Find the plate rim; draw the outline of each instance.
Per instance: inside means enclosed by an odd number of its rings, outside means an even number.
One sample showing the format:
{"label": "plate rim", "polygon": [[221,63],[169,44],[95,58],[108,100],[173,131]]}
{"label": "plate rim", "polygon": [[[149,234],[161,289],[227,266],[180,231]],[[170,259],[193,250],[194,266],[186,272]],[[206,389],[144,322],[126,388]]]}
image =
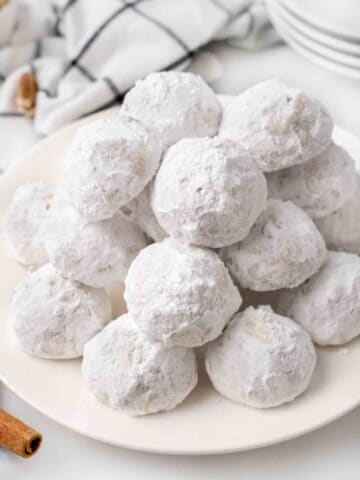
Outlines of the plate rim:
{"label": "plate rim", "polygon": [[301,429],[296,432],[285,435],[278,439],[256,443],[256,446],[251,445],[247,447],[238,448],[234,447],[228,448],[196,449],[187,450],[186,448],[181,450],[177,449],[171,449],[142,446],[127,444],[120,441],[115,442],[106,438],[101,435],[91,434],[81,428],[72,426],[56,417],[52,414],[27,400],[23,395],[1,378],[0,373],[0,381],[23,401],[34,409],[59,425],[76,433],[83,436],[110,446],[122,448],[133,451],[147,453],[162,455],[187,456],[210,456],[246,452],[268,447],[284,443],[314,432],[326,426],[335,422],[360,406],[360,398],[352,405],[325,420],[306,428]]}

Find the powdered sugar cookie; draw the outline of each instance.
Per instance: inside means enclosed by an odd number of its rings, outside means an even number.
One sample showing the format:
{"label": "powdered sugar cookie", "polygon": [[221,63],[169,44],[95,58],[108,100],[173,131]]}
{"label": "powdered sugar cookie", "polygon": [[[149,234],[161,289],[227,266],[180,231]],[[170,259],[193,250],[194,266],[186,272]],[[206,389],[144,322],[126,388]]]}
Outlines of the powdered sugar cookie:
{"label": "powdered sugar cookie", "polygon": [[297,89],[288,87],[284,84],[276,80],[269,80],[253,86],[237,97],[224,109],[222,120],[219,131],[220,136],[238,141],[251,155],[261,169],[266,172],[278,170],[302,163],[321,153],[329,144],[331,137],[333,125],[330,115],[320,102]]}
{"label": "powdered sugar cookie", "polygon": [[43,244],[42,231],[43,224],[49,216],[52,207],[54,194],[54,187],[46,182],[40,181],[26,183],[17,188],[9,208],[6,219],[6,230],[9,249],[16,260],[22,264],[35,267],[40,266],[47,262],[47,255]]}
{"label": "powdered sugar cookie", "polygon": [[326,150],[316,157],[303,164],[276,172],[271,173],[267,175],[269,194],[270,197],[293,201],[297,205],[302,208],[313,218],[319,218],[325,216],[338,209],[351,197],[355,190],[356,186],[356,173],[354,161],[344,149],[332,142]]}
{"label": "powdered sugar cookie", "polygon": [[209,346],[206,355],[206,370],[216,390],[225,397],[235,402],[257,408],[263,408],[274,407],[290,401],[305,391],[311,380],[316,362],[316,353],[309,336],[303,329],[290,319],[276,314],[267,306],[261,306],[255,309],[251,307],[235,316],[228,326],[224,334]]}
{"label": "powdered sugar cookie", "polygon": [[120,409],[131,415],[144,415],[173,409],[186,398],[195,387],[198,379],[197,372],[196,358],[193,350],[180,347],[166,347],[159,343],[152,342],[141,336],[130,315],[126,314],[111,323],[85,346],[82,372],[90,389],[97,399],[115,409]]}
{"label": "powdered sugar cookie", "polygon": [[154,182],[152,201],[154,212],[160,224],[167,233],[180,241],[196,245],[216,248],[233,244],[246,236],[257,217],[266,206],[267,194],[266,179],[241,146],[232,141],[216,137],[211,139],[207,138],[185,139],[170,147],[165,156]]}
{"label": "powdered sugar cookie", "polygon": [[203,137],[216,135],[221,116],[222,108],[215,94],[200,76],[189,73],[171,71],[173,72],[163,72],[151,73],[143,80],[139,80],[126,96],[123,105],[123,112],[138,119],[157,134],[158,140],[164,150],[181,139],[187,137]]}
{"label": "powdered sugar cookie", "polygon": [[154,136],[137,120],[125,115],[117,115],[108,118],[96,120],[78,131],[66,157],[64,167],[65,185],[70,201],[79,214],[88,221],[96,221],[113,216],[119,209],[142,191],[154,175],[159,165],[160,159],[160,149]]}
{"label": "powdered sugar cookie", "polygon": [[93,223],[84,223],[75,210],[70,205],[61,204],[54,209],[47,223],[44,234],[44,241],[49,260],[64,277],[79,281],[93,287],[103,287],[115,282],[120,282],[124,280],[131,262],[142,248],[147,245],[147,241],[141,229],[124,215],[120,213],[115,214],[112,218]]}
{"label": "powdered sugar cookie", "polygon": [[130,267],[125,283],[124,297],[131,315],[142,332],[151,340],[188,347],[199,346],[214,339],[220,335],[227,322],[241,305],[241,297],[223,263],[214,252],[179,243],[172,239],[168,238],[141,251]]}
{"label": "powdered sugar cookie", "polygon": [[318,271],[323,263],[327,254],[325,244],[319,232],[307,214],[291,202],[287,202],[271,199],[268,204],[268,208],[260,215],[245,240],[229,247],[222,249],[221,256],[235,279],[239,282],[242,287],[257,291],[277,290],[283,288],[292,288],[299,285]]}
{"label": "powdered sugar cookie", "polygon": [[110,300],[103,289],[95,289],[64,278],[56,272],[52,265],[46,264],[38,270],[27,275],[15,290],[12,301],[13,307],[13,318],[12,323],[17,342],[21,349],[32,355],[45,358],[58,359],[76,358],[82,356],[84,344],[100,331],[111,320],[111,305]]}
{"label": "powdered sugar cookie", "polygon": [[357,185],[354,194],[339,209],[324,217],[315,219],[315,222],[326,243],[327,247],[332,250],[343,251],[360,255],[360,177],[357,173]]}
{"label": "powdered sugar cookie", "polygon": [[360,258],[354,254],[338,252],[329,252],[328,260],[317,274],[296,289],[284,291],[278,298],[277,308],[279,312],[292,318],[304,328],[310,335],[314,342],[320,345],[343,345],[360,334]]}

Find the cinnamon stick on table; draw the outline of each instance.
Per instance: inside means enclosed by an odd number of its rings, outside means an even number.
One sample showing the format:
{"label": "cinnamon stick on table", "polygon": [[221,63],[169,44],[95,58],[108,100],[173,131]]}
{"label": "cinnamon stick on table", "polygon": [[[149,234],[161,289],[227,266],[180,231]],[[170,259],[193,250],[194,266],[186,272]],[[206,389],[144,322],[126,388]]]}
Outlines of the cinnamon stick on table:
{"label": "cinnamon stick on table", "polygon": [[24,458],[27,458],[33,455],[40,447],[42,440],[42,436],[37,432],[3,410],[0,409],[0,446],[5,448]]}

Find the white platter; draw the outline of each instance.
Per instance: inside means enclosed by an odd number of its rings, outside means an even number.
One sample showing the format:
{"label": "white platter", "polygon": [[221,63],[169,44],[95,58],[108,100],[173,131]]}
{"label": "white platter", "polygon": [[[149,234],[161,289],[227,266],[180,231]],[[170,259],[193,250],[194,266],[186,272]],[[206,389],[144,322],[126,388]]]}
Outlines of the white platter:
{"label": "white platter", "polygon": [[326,0],[281,0],[282,3],[299,18],[314,26],[316,28],[326,33],[348,41],[360,41],[360,36],[358,22],[360,11],[360,4],[358,0]]}
{"label": "white platter", "polygon": [[342,53],[323,46],[299,33],[279,14],[277,0],[268,0],[269,14],[273,24],[279,33],[292,48],[306,58],[318,65],[340,74],[356,79],[360,79],[360,69],[358,65],[359,61],[359,57]]}
{"label": "white platter", "polygon": [[302,44],[309,49],[330,60],[351,68],[360,69],[360,56],[341,51],[320,42],[306,35],[301,31],[300,31],[291,23],[286,15],[286,11],[274,0],[270,0],[273,10],[277,12],[278,17],[278,21],[281,21],[282,29],[293,37],[298,43]]}
{"label": "white platter", "polygon": [[306,20],[295,15],[292,11],[287,9],[286,6],[281,3],[281,1],[277,1],[276,5],[281,16],[297,31],[307,37],[323,45],[343,53],[356,56],[360,56],[360,42],[355,40],[351,41],[319,29],[318,27],[306,22]]}
{"label": "white platter", "polygon": [[[80,374],[80,361],[47,361],[30,357],[14,347],[10,330],[10,302],[12,290],[24,274],[24,270],[11,259],[4,248],[3,232],[1,232],[0,257],[0,379],[21,398],[50,418],[82,434],[107,443],[138,450],[174,454],[211,454],[247,450],[287,440],[318,428],[340,417],[360,404],[360,381],[358,372],[360,363],[360,339],[342,348],[318,348],[318,363],[313,380],[307,392],[292,403],[275,409],[263,410],[248,409],[221,398],[211,387],[205,375],[201,374],[199,386],[182,405],[173,411],[141,418],[130,418],[97,402],[86,389]],[[7,171],[0,181],[0,221],[2,225],[5,212],[15,189],[26,180],[43,179],[56,182],[60,179],[62,158],[79,124],[91,121],[93,117],[88,118],[67,127],[36,145],[28,155]],[[360,140],[342,129],[336,128],[335,139],[347,148],[354,157],[360,159]],[[114,114],[112,110],[97,116]]]}

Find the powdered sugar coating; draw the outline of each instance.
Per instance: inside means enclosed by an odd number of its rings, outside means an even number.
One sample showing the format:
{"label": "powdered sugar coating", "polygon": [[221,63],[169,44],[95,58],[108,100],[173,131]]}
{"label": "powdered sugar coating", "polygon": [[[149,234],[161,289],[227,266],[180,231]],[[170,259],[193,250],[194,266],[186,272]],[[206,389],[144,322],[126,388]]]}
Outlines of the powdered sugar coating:
{"label": "powdered sugar coating", "polygon": [[126,277],[124,297],[129,311],[141,331],[152,340],[187,347],[199,346],[218,337],[228,321],[241,305],[241,297],[224,265],[217,255],[212,251],[179,243],[170,238],[143,249],[133,262]]}
{"label": "powdered sugar coating", "polygon": [[120,409],[130,415],[144,415],[173,409],[184,400],[195,387],[198,381],[196,358],[193,350],[180,347],[165,347],[159,343],[151,342],[141,336],[130,315],[126,314],[111,323],[85,346],[82,372],[90,389],[97,399],[115,409]]}
{"label": "powdered sugar coating", "polygon": [[329,144],[331,137],[333,125],[330,115],[320,102],[297,89],[288,87],[283,83],[276,80],[269,80],[253,86],[237,97],[224,109],[222,121],[219,130],[220,136],[239,141],[243,147],[247,149],[260,168],[266,172],[278,170],[305,162],[322,152]]}
{"label": "powdered sugar coating", "polygon": [[64,277],[79,281],[85,284],[96,288],[106,286],[114,282],[120,282],[124,280],[131,262],[142,248],[147,245],[147,241],[141,229],[124,215],[120,213],[115,214],[112,218],[93,223],[84,223],[81,218],[71,206],[60,202],[59,206],[54,209],[46,225],[44,236],[44,241],[49,260]]}
{"label": "powdered sugar coating", "polygon": [[270,199],[266,210],[258,218],[245,240],[222,250],[221,256],[235,279],[239,282],[242,287],[258,291],[277,290],[281,288],[292,288],[299,285],[318,271],[323,263],[327,254],[325,244],[319,232],[307,214],[291,202],[285,202],[278,200]]}
{"label": "powdered sugar coating", "polygon": [[47,262],[47,256],[42,239],[42,228],[44,221],[48,218],[53,201],[54,192],[54,188],[51,184],[41,181],[28,182],[17,188],[9,208],[6,219],[6,230],[9,249],[16,260],[24,265],[36,267],[42,265]]}
{"label": "powdered sugar coating", "polygon": [[124,214],[130,218],[154,241],[162,241],[167,235],[163,228],[160,225],[156,218],[151,205],[152,185],[152,181],[139,195],[128,203],[121,209]]}
{"label": "powdered sugar coating", "polygon": [[319,272],[305,283],[296,289],[282,292],[278,299],[277,309],[282,313],[292,318],[304,328],[310,335],[314,342],[320,345],[341,345],[348,342],[360,334],[360,258],[354,254],[339,252],[329,252],[328,260]]}
{"label": "powdered sugar coating", "polygon": [[317,218],[325,216],[338,209],[351,197],[355,190],[356,186],[356,173],[354,161],[346,151],[341,147],[332,142],[326,150],[316,157],[303,164],[291,168],[268,174],[267,176],[269,195],[274,198],[278,198],[284,200],[290,200],[302,208],[313,218]]}
{"label": "powdered sugar coating", "polygon": [[111,319],[111,305],[110,300],[103,289],[95,289],[64,278],[56,272],[52,265],[46,264],[36,271],[28,274],[16,288],[12,299],[13,311],[12,324],[19,347],[26,352],[37,357],[56,359],[68,359],[82,356],[84,344],[100,331]]}
{"label": "powdered sugar coating", "polygon": [[274,407],[293,400],[299,395],[304,392],[310,383],[316,362],[316,352],[308,334],[291,319],[278,315],[268,306],[261,306],[257,308],[250,307],[234,317],[229,324],[223,336],[210,345],[206,353],[206,370],[216,390],[225,397],[233,401],[250,407],[261,408]]}
{"label": "powdered sugar coating", "polygon": [[222,112],[220,103],[215,94],[200,76],[189,73],[172,71],[151,73],[143,80],[139,80],[126,96],[123,105],[124,112],[138,119],[157,134],[159,140],[164,150],[181,139],[187,137],[200,137],[216,135]]}
{"label": "powdered sugar coating", "polygon": [[124,205],[141,192],[154,175],[159,165],[160,159],[160,148],[153,134],[137,120],[125,115],[116,115],[112,117],[96,120],[80,129],[77,133],[75,138],[65,159],[64,167],[65,185],[71,202],[73,206],[83,218],[89,221],[96,221],[111,217]]}
{"label": "powdered sugar coating", "polygon": [[339,209],[324,217],[314,220],[325,241],[328,248],[332,250],[343,251],[356,254],[360,254],[360,175],[357,173],[357,185],[354,194]]}
{"label": "powdered sugar coating", "polygon": [[242,147],[233,141],[216,137],[210,138],[183,139],[167,151],[154,182],[152,201],[153,210],[160,224],[168,234],[180,241],[196,245],[216,248],[232,244],[244,238],[260,213],[266,206],[267,190],[265,177],[252,161]]}

